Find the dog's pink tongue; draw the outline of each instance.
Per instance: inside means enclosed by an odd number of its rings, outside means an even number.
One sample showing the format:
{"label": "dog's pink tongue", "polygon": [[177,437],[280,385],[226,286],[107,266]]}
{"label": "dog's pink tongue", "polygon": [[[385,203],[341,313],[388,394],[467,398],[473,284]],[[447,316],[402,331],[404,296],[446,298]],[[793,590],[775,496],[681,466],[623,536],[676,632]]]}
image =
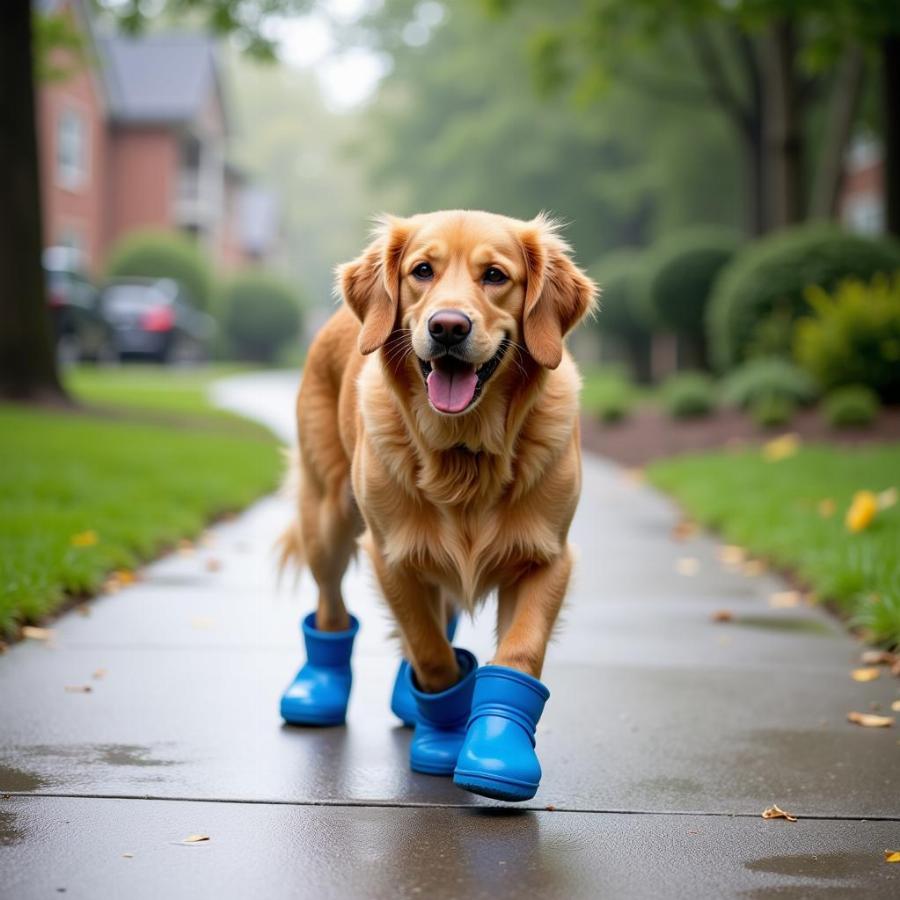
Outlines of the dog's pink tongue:
{"label": "dog's pink tongue", "polygon": [[465,409],[473,398],[477,385],[477,377],[474,370],[446,372],[435,367],[429,374],[427,380],[428,395],[431,402],[436,409],[445,413],[456,413]]}

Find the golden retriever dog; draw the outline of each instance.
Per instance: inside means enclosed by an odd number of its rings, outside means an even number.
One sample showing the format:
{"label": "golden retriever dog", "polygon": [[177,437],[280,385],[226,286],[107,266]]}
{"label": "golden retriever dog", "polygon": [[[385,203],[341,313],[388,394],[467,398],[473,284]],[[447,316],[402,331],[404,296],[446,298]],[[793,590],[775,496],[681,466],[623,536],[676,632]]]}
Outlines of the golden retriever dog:
{"label": "golden retriever dog", "polygon": [[497,591],[497,642],[492,664],[540,678],[548,642],[567,589],[573,560],[567,535],[580,493],[579,375],[563,339],[594,307],[597,287],[574,263],[556,225],[543,215],[526,222],[480,211],[443,211],[404,218],[383,217],[372,242],[357,259],[338,268],[338,284],[344,303],[317,335],[309,351],[296,406],[299,441],[298,517],[282,538],[285,560],[308,564],[319,591],[313,626],[319,632],[345,632],[352,624],[341,590],[342,576],[358,543],[369,554],[381,591],[395,618],[416,691],[437,695],[461,680],[460,660],[446,637],[447,622],[457,609],[472,611],[490,592]]}

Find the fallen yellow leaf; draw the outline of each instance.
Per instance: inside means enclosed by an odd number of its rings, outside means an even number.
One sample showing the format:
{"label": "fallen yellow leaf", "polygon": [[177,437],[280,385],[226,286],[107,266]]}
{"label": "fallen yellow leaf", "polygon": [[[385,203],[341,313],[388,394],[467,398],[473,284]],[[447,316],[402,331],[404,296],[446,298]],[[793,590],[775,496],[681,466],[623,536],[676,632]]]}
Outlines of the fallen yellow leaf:
{"label": "fallen yellow leaf", "polygon": [[866,529],[874,519],[878,508],[875,494],[867,490],[857,491],[854,496],[845,518],[846,528],[853,533],[858,533]]}
{"label": "fallen yellow leaf", "polygon": [[711,614],[711,619],[713,622],[720,623],[731,622],[734,618],[734,614],[729,610],[723,609],[715,611]]}
{"label": "fallen yellow leaf", "polygon": [[825,498],[820,500],[817,506],[819,515],[823,518],[829,518],[834,515],[836,508],[836,504],[834,500],[830,498]]}
{"label": "fallen yellow leaf", "polygon": [[865,727],[892,727],[895,721],[894,717],[863,713],[851,711],[847,716],[849,722]]}
{"label": "fallen yellow leaf", "polygon": [[900,863],[900,851],[884,850],[885,858],[885,863]]}
{"label": "fallen yellow leaf", "polygon": [[119,569],[114,572],[113,576],[118,582],[122,586],[133,584],[137,579],[136,573],[133,571],[125,569]]}
{"label": "fallen yellow leaf", "polygon": [[765,460],[771,462],[777,462],[788,458],[796,454],[800,445],[800,440],[797,434],[791,433],[787,433],[769,441],[763,445],[762,453]]}
{"label": "fallen yellow leaf", "polygon": [[769,606],[775,609],[796,607],[800,603],[801,597],[799,591],[784,591],[771,594],[768,601]]}
{"label": "fallen yellow leaf", "polygon": [[898,658],[896,654],[886,650],[865,650],[861,656],[861,662],[867,665],[891,665],[896,662]]}
{"label": "fallen yellow leaf", "polygon": [[858,682],[869,682],[877,679],[880,675],[880,669],[873,667],[868,667],[864,668],[858,668],[851,671],[851,677]]}
{"label": "fallen yellow leaf", "polygon": [[71,536],[70,541],[71,546],[81,548],[94,546],[98,543],[99,538],[95,530],[87,530],[75,534]]}
{"label": "fallen yellow leaf", "polygon": [[183,839],[182,843],[196,843],[203,842],[211,840],[208,835],[193,834]]}
{"label": "fallen yellow leaf", "polygon": [[746,551],[741,547],[733,545],[723,545],[717,550],[719,561],[728,566],[737,566],[743,563],[746,558]]}
{"label": "fallen yellow leaf", "polygon": [[892,702],[891,707],[892,711],[895,711],[900,712],[900,700],[896,700]]}
{"label": "fallen yellow leaf", "polygon": [[676,571],[679,575],[691,577],[697,574],[700,568],[700,564],[698,559],[691,557],[684,557],[676,560]]}
{"label": "fallen yellow leaf", "polygon": [[22,637],[26,639],[45,641],[51,640],[54,636],[54,630],[46,628],[26,625],[22,627],[21,632]]}
{"label": "fallen yellow leaf", "polygon": [[898,502],[898,492],[896,487],[892,487],[880,492],[877,496],[877,502],[879,510],[884,510],[893,507]]}
{"label": "fallen yellow leaf", "polygon": [[797,816],[783,810],[776,805],[773,805],[763,811],[762,818],[767,819],[772,819],[783,818],[790,822],[795,822],[798,820]]}

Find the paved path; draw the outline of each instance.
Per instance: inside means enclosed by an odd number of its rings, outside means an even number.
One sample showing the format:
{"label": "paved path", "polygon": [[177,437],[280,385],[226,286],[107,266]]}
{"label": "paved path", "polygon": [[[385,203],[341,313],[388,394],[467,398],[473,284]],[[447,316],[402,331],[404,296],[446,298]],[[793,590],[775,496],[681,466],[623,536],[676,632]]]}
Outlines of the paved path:
{"label": "paved path", "polygon": [[[448,781],[411,774],[406,767],[408,732],[396,726],[387,708],[396,661],[386,616],[364,568],[348,573],[347,594],[363,623],[355,661],[356,679],[347,728],[303,730],[280,725],[277,698],[300,659],[297,621],[310,602],[310,581],[302,577],[297,591],[275,585],[270,544],[290,512],[282,499],[265,499],[240,518],[211,530],[209,546],[149,566],[138,585],[92,603],[90,616],[71,614],[58,621],[53,646],[29,640],[0,657],[0,791],[9,792],[0,802],[0,896],[113,898],[228,897],[559,897],[900,897],[900,866],[883,863],[884,848],[900,849],[900,750],[897,729],[867,730],[846,723],[846,711],[888,706],[899,690],[894,678],[859,685],[848,676],[860,649],[827,614],[808,608],[771,609],[766,600],[784,585],[769,576],[751,578],[721,568],[713,539],[699,535],[679,544],[669,535],[677,515],[668,502],[595,458],[588,458],[583,499],[573,529],[582,557],[559,638],[550,651],[544,679],[553,692],[537,734],[545,776],[536,799],[513,809],[456,790]],[[230,379],[216,393],[221,403],[259,417],[289,435],[294,377],[267,374]],[[462,624],[458,641],[486,660],[490,652],[490,616]],[[772,802],[801,816],[796,824],[759,818]],[[675,574],[680,557],[698,560],[694,577]],[[733,623],[713,624],[710,614],[724,607],[734,612]],[[210,836],[205,844],[179,844],[191,833]],[[91,693],[66,692],[66,687],[85,684]]]}

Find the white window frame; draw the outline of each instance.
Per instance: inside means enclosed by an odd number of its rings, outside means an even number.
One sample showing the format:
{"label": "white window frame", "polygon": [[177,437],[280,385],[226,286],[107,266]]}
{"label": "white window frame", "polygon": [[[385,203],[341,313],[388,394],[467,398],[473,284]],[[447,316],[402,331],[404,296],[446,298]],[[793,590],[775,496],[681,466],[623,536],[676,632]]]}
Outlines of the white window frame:
{"label": "white window frame", "polygon": [[56,169],[57,181],[62,187],[72,191],[82,188],[88,180],[89,168],[89,134],[87,118],[81,110],[68,106],[61,110],[56,122]]}

